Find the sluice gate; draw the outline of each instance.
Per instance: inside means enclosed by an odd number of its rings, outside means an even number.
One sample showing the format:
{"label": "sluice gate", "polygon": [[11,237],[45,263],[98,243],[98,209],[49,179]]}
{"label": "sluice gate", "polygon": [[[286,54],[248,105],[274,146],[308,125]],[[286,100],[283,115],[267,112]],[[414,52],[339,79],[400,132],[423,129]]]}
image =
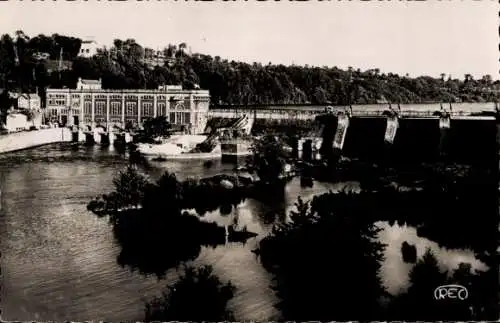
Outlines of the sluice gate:
{"label": "sluice gate", "polygon": [[[489,168],[497,163],[497,134],[496,107],[493,103],[487,111],[475,111],[470,109],[454,110],[441,104],[441,109],[436,111],[425,109],[405,111],[400,108],[392,108],[374,111],[357,111],[352,108],[336,109],[328,107],[324,113],[316,116],[315,121],[323,125],[323,131],[321,135],[322,143],[319,153],[323,157],[333,154],[353,158],[360,158],[365,160],[382,161],[397,163],[432,162],[442,160],[448,160],[456,163],[482,165]],[[306,140],[300,142],[308,147],[299,147],[303,155],[311,153],[315,156],[305,156],[305,159],[318,159],[314,149],[309,149],[310,142]]]}

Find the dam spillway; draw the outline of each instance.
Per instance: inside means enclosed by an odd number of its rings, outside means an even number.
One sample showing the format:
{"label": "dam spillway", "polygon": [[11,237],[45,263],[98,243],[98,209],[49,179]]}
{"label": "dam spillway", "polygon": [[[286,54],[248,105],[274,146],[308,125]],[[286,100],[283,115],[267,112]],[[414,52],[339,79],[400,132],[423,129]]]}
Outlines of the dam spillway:
{"label": "dam spillway", "polygon": [[[386,120],[379,118],[351,118],[341,155],[348,157],[354,157],[366,159],[390,159],[396,162],[433,162],[443,158],[447,158],[457,163],[491,165],[496,162],[497,154],[497,143],[496,139],[497,125],[495,120],[451,120],[449,129],[440,129],[438,119],[401,119],[392,144],[387,143],[384,139],[387,125]],[[331,130],[336,131],[336,123]]]}

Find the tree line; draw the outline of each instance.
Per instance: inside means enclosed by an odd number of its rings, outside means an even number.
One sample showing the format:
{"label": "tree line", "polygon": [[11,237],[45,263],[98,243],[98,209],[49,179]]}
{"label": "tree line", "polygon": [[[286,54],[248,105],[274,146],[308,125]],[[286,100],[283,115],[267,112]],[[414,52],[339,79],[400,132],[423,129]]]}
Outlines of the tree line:
{"label": "tree line", "polygon": [[[379,69],[361,70],[350,67],[346,70],[335,67],[304,66],[239,62],[199,53],[191,53],[186,50],[188,44],[168,45],[160,51],[160,57],[153,49],[143,47],[133,39],[121,40],[117,38],[109,48],[101,48],[93,58],[78,57],[82,39],[56,34],[50,36],[40,35],[31,38],[19,30],[13,35],[4,34],[0,39],[0,88],[28,91],[38,90],[42,97],[46,87],[75,87],[78,78],[101,79],[105,89],[153,89],[164,84],[178,84],[187,89],[200,88],[210,90],[213,105],[290,104],[344,104],[357,103],[362,104],[382,102],[401,103],[442,102],[480,102],[497,100],[500,83],[488,75],[476,80],[468,73],[461,79],[443,73],[439,78],[425,76],[413,78],[392,73],[382,73]],[[48,60],[41,59],[44,53]]]}

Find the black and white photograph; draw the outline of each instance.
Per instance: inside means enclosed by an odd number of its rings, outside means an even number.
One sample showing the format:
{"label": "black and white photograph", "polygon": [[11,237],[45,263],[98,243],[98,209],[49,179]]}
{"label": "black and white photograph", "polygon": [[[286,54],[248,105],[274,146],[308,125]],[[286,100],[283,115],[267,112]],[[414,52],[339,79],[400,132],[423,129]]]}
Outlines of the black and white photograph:
{"label": "black and white photograph", "polygon": [[107,322],[336,321],[497,321],[500,313],[498,252],[499,242],[499,135],[500,100],[499,5],[497,1],[269,1],[263,0],[165,1],[30,1],[0,0],[0,316],[2,321],[59,322],[103,321]]}

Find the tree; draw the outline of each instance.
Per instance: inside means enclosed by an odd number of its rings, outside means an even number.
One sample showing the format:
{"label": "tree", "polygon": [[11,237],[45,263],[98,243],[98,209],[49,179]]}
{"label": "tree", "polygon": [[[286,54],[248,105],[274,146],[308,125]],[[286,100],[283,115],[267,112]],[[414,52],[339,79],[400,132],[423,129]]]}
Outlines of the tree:
{"label": "tree", "polygon": [[230,283],[223,284],[218,277],[214,275],[212,267],[208,266],[204,266],[198,269],[191,266],[185,266],[185,272],[180,278],[178,282],[168,287],[168,291],[163,292],[163,296],[155,298],[150,302],[146,304],[146,322],[155,321],[191,321],[195,322],[210,321],[214,322],[219,321],[234,321],[233,315],[227,308],[227,303],[234,295],[235,287]]}
{"label": "tree", "polygon": [[399,296],[392,302],[389,313],[389,319],[394,320],[406,320],[410,321],[429,320],[445,320],[450,319],[450,313],[446,311],[443,301],[434,299],[434,292],[436,288],[447,284],[447,273],[440,270],[437,260],[434,254],[428,248],[422,259],[418,260],[416,264],[410,272],[409,276],[410,286],[406,293]]}
{"label": "tree", "polygon": [[248,167],[254,170],[257,174],[261,182],[265,184],[275,184],[279,183],[284,172],[284,166],[285,168],[287,154],[283,148],[283,143],[276,137],[271,135],[267,135],[263,137],[255,140],[251,148],[252,154],[247,162]]}
{"label": "tree", "polygon": [[[116,55],[99,55],[90,59],[77,58],[81,43],[81,39],[55,34],[50,36],[40,35],[30,38],[20,30],[16,41],[10,35],[3,35],[0,42],[0,76],[2,88],[27,89],[35,85],[40,88],[65,86],[72,87],[75,80],[81,77],[103,78],[103,88],[119,89],[142,88],[154,88],[163,83],[180,84],[187,88],[194,88],[197,84],[210,91],[214,104],[299,104],[310,103],[338,105],[352,103],[375,103],[383,99],[390,102],[411,103],[426,101],[461,100],[472,101],[495,100],[493,93],[499,89],[499,84],[491,82],[486,79],[476,82],[468,74],[465,80],[455,80],[444,88],[442,78],[420,77],[415,78],[401,77],[391,73],[384,75],[376,68],[363,72],[352,67],[344,70],[334,67],[322,67],[251,64],[201,54],[187,55],[185,43],[167,45],[164,50],[166,64],[153,73],[144,61],[145,49],[133,39],[122,40],[117,39],[113,41]],[[73,67],[64,78],[59,79],[55,77],[39,84],[38,74],[35,83],[31,73],[34,66],[33,53],[48,53],[52,60],[58,60],[61,48],[63,48],[63,59],[73,62]],[[14,44],[18,50],[19,64],[15,62]],[[475,91],[479,84],[486,89],[480,92]],[[86,62],[83,68],[82,61]]]}
{"label": "tree", "polygon": [[11,97],[10,96],[8,91],[4,89],[0,94],[0,113],[3,115],[12,107],[14,103]]}
{"label": "tree", "polygon": [[167,120],[165,116],[161,116],[152,118],[145,121],[143,125],[142,138],[140,138],[140,141],[149,142],[153,141],[157,137],[165,137],[169,135],[171,128],[171,124]]}
{"label": "tree", "polygon": [[[308,204],[299,199],[297,205],[297,212],[292,212],[290,223],[275,226],[271,235],[262,240],[259,247],[262,262],[265,268],[275,274],[278,294],[283,300],[280,306],[285,320],[317,320],[321,321],[368,320],[378,320],[381,316],[380,297],[385,294],[378,273],[380,269],[380,262],[385,246],[375,241],[379,229],[359,214],[355,213],[355,208],[347,209],[338,208],[332,202],[333,192],[316,197]],[[350,194],[340,193],[347,201],[353,198]]]}
{"label": "tree", "polygon": [[118,176],[113,180],[113,185],[114,183],[116,193],[115,198],[118,204],[122,207],[138,207],[143,200],[146,187],[148,183],[147,178],[143,175],[139,173],[136,167],[129,165],[125,170],[120,172]]}

